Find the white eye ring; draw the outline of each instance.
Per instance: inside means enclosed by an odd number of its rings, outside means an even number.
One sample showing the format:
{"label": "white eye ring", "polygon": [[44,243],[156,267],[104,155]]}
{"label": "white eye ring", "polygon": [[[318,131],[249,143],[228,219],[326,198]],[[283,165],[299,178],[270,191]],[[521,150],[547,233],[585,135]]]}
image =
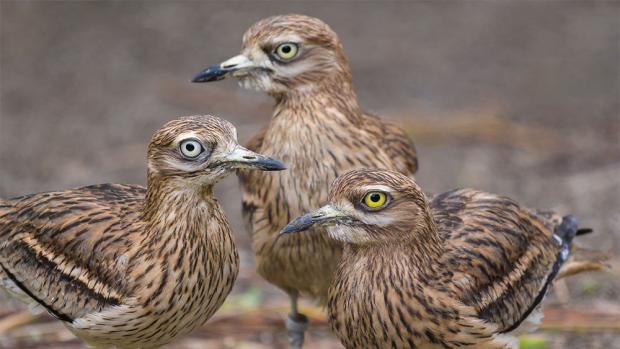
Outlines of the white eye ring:
{"label": "white eye ring", "polygon": [[198,140],[194,139],[188,139],[182,141],[179,146],[182,155],[189,159],[193,159],[199,156],[204,150],[203,146]]}

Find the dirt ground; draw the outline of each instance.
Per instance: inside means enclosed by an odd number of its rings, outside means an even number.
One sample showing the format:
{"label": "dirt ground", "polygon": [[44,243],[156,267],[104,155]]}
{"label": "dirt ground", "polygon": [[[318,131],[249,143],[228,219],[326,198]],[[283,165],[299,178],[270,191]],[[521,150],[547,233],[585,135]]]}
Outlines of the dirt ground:
{"label": "dirt ground", "polygon": [[[579,239],[582,246],[620,253],[620,1],[567,1],[319,2],[114,1],[0,1],[0,197],[6,197],[104,182],[145,183],[145,147],[152,132],[175,116],[209,113],[223,117],[236,124],[241,140],[246,140],[270,119],[272,100],[260,93],[242,90],[233,80],[209,84],[190,84],[189,79],[202,68],[238,54],[243,32],[256,20],[273,14],[302,13],[323,18],[339,35],[348,54],[361,106],[402,124],[418,146],[421,168],[416,178],[424,189],[433,193],[466,186],[508,195],[527,205],[575,214],[596,233]],[[287,302],[285,295],[256,276],[247,236],[240,221],[240,197],[235,178],[228,178],[217,187],[217,194],[234,226],[242,258],[241,276],[232,296],[218,314],[199,331],[167,348],[286,348],[283,324]],[[620,274],[616,257],[609,272],[579,276],[557,285],[547,301],[544,329],[523,339],[523,348],[620,348]],[[81,345],[61,325],[45,316],[31,317],[24,307],[0,295],[0,348],[77,348]],[[303,304],[313,323],[308,348],[340,348],[336,339],[328,332],[323,312],[309,303]]]}

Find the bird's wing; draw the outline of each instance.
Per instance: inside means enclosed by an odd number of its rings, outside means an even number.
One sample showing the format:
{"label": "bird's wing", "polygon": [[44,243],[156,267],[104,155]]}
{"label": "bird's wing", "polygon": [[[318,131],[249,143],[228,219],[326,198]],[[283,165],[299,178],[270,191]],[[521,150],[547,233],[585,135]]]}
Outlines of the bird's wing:
{"label": "bird's wing", "polygon": [[572,239],[577,232],[577,221],[571,216],[561,217],[553,213],[537,213],[520,206],[508,198],[470,189],[460,189],[436,196],[430,204],[440,233],[446,242],[446,251],[443,257],[446,273],[442,281],[464,304],[474,307],[481,318],[498,326],[501,332],[509,332],[517,328],[530,314],[542,300],[548,287],[568,255]]}
{"label": "bird's wing", "polygon": [[410,138],[399,126],[391,122],[382,120],[376,115],[365,113],[365,120],[366,123],[365,128],[372,133],[376,133],[377,139],[381,140],[380,146],[382,146],[387,155],[394,161],[394,169],[406,175],[412,175],[416,173],[418,168],[418,161],[416,149]]}
{"label": "bird's wing", "polygon": [[1,201],[0,206],[0,265],[4,286],[14,291],[19,291],[44,307],[55,317],[68,322],[106,307],[120,304],[128,294],[128,281],[124,277],[127,259],[124,253],[129,250],[135,230],[141,228],[139,214],[145,193],[144,188],[136,186],[105,184],[63,191],[37,194]]}
{"label": "bird's wing", "polygon": [[[246,230],[251,233],[254,233],[254,223],[257,216],[257,211],[264,205],[264,201],[261,197],[261,192],[260,188],[262,184],[261,180],[265,180],[266,176],[261,176],[254,171],[250,170],[238,170],[238,177],[241,185],[241,189],[243,194],[242,199],[242,213],[244,221],[246,225]],[[246,145],[247,149],[257,152],[261,152],[262,145],[265,134],[269,127],[265,126],[256,134],[250,139]],[[249,185],[250,182],[254,185]],[[270,222],[263,222],[267,224]]]}

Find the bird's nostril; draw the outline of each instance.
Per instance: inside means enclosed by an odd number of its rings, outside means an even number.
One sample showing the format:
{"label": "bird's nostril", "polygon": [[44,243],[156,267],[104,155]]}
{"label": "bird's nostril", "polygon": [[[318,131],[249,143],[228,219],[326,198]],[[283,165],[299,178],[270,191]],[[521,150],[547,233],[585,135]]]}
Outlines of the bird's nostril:
{"label": "bird's nostril", "polygon": [[321,213],[317,213],[313,215],[312,214],[312,218],[319,218],[323,216],[325,214]]}
{"label": "bird's nostril", "polygon": [[227,65],[222,65],[223,70],[224,69],[228,69],[233,68],[237,65],[235,64],[231,64]]}
{"label": "bird's nostril", "polygon": [[250,155],[243,156],[244,159],[249,160],[255,160],[256,158],[256,157],[251,155]]}

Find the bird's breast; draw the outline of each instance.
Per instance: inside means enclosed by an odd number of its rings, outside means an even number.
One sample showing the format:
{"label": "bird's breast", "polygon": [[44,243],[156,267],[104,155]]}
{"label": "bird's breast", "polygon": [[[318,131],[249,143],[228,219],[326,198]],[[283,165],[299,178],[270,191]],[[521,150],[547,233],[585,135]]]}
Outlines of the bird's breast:
{"label": "bird's breast", "polygon": [[179,244],[180,249],[174,251],[162,249],[160,258],[143,258],[139,263],[140,267],[133,269],[135,279],[141,280],[141,288],[137,290],[135,297],[129,297],[122,306],[108,308],[75,321],[71,329],[92,344],[103,345],[116,345],[120,343],[128,348],[157,347],[165,344],[191,331],[205,322],[221,305],[232,288],[238,272],[238,256],[232,240],[229,235],[227,239],[215,242],[217,249],[207,243],[187,244]]}

